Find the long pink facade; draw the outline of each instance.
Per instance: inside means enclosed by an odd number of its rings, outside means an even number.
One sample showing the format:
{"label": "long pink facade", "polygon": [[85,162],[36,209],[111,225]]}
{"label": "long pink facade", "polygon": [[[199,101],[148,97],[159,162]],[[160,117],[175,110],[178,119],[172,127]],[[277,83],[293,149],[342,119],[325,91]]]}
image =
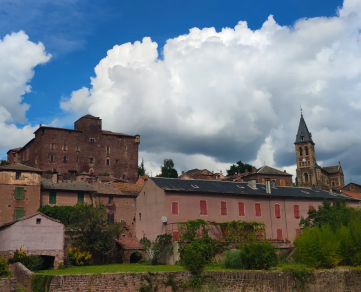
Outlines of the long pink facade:
{"label": "long pink facade", "polygon": [[[189,220],[202,219],[206,221],[213,221],[218,223],[236,220],[262,222],[266,224],[266,237],[274,239],[288,239],[292,241],[296,238],[297,231],[299,228],[300,216],[307,217],[307,213],[310,207],[316,208],[323,203],[323,199],[282,197],[268,196],[243,195],[239,194],[231,195],[223,194],[178,192],[166,191],[158,187],[150,178],[137,198],[137,238],[139,239],[145,236],[151,240],[155,239],[157,235],[176,229],[176,223],[181,223]],[[207,212],[206,216],[201,214],[200,200],[206,200]],[[239,203],[244,203],[244,216],[240,216],[239,211]],[[256,203],[260,203],[261,216],[256,216]],[[222,207],[226,206],[226,215],[221,215],[221,202],[225,202]],[[167,217],[167,224],[162,223],[161,219],[162,215]],[[358,202],[348,202],[352,206],[358,206]],[[179,208],[176,213],[172,204],[173,203]],[[299,211],[299,218],[296,218],[295,209]],[[280,212],[276,215],[276,207]]]}

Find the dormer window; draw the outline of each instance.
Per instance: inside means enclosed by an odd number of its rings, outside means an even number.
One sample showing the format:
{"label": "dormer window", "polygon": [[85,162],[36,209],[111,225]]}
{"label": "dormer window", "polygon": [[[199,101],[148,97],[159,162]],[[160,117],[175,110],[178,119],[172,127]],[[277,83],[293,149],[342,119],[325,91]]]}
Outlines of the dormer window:
{"label": "dormer window", "polygon": [[196,185],[190,185],[194,188],[200,188]]}
{"label": "dormer window", "polygon": [[304,142],[304,136],[300,136],[302,142],[303,140]]}

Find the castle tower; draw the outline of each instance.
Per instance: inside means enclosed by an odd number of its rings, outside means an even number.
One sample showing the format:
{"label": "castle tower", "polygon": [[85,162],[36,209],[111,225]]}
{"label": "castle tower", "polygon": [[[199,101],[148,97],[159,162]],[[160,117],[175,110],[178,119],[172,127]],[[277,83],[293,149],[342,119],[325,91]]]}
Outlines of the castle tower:
{"label": "castle tower", "polygon": [[312,187],[310,186],[315,185],[318,183],[316,169],[318,167],[316,161],[315,149],[314,146],[315,144],[312,139],[312,136],[308,129],[302,114],[301,112],[301,116],[298,131],[296,136],[295,147],[297,168],[296,173],[297,173],[296,184],[299,186]]}

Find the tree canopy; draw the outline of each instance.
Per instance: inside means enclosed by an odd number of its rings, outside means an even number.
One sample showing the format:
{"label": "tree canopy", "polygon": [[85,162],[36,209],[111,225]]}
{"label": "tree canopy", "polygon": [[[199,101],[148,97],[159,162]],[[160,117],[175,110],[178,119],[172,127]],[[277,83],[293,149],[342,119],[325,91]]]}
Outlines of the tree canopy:
{"label": "tree canopy", "polygon": [[241,162],[243,161],[238,161],[237,163],[230,166],[230,169],[227,169],[227,176],[231,176],[237,174],[244,173],[246,169],[250,172],[252,171],[252,165],[245,163]]}
{"label": "tree canopy", "polygon": [[141,163],[138,167],[138,175],[142,176],[146,176],[147,174],[146,175],[146,170],[144,164],[144,160],[143,157]]}
{"label": "tree canopy", "polygon": [[161,174],[157,175],[159,177],[176,178],[178,178],[178,173],[176,169],[174,167],[174,163],[172,159],[164,159],[164,163],[161,167]]}

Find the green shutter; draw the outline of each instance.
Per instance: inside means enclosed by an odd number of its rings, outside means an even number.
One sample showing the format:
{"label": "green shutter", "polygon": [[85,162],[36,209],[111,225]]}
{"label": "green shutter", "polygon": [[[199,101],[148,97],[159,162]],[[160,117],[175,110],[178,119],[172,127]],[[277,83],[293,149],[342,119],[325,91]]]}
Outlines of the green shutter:
{"label": "green shutter", "polygon": [[49,194],[49,204],[56,204],[56,192],[54,191],[50,191]]}
{"label": "green shutter", "polygon": [[23,217],[24,217],[24,209],[22,208],[15,208],[14,213],[14,220],[17,220]]}
{"label": "green shutter", "polygon": [[20,200],[24,199],[24,187],[15,187],[15,198],[16,200]]}
{"label": "green shutter", "polygon": [[79,192],[78,195],[78,202],[76,203],[80,204],[83,204],[84,202],[84,193],[83,192]]}

